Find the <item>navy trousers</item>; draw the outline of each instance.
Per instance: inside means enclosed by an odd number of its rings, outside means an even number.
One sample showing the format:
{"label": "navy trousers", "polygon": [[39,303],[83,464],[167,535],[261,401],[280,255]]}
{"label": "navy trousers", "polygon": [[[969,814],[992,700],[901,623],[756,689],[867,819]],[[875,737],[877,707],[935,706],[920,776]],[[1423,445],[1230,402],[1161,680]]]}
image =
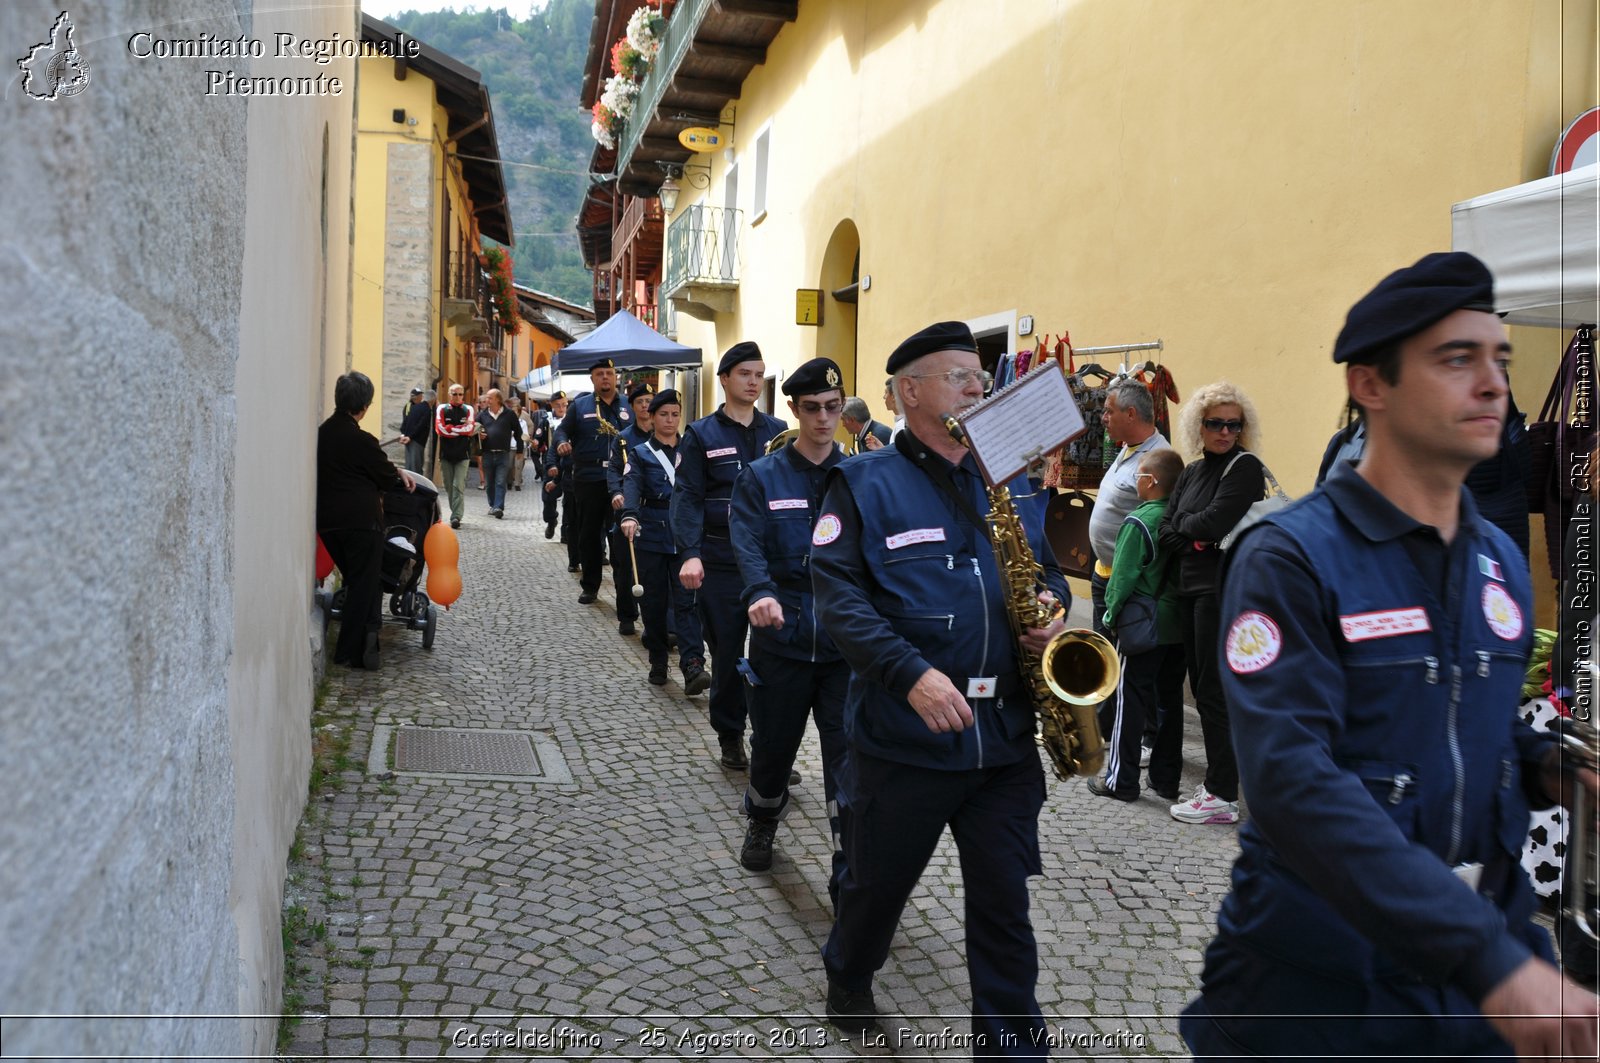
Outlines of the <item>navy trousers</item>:
{"label": "navy trousers", "polygon": [[679,565],[677,555],[643,549],[636,546],[640,582],[644,594],[639,601],[644,627],[641,640],[652,663],[665,663],[668,655],[667,632],[672,631],[678,635],[680,670],[686,670],[691,664],[701,663],[699,623],[693,604],[693,594],[682,586],[677,577]]}
{"label": "navy trousers", "polygon": [[[712,680],[708,709],[711,725],[719,737],[738,737],[744,734],[747,715],[744,678],[738,672],[737,663],[743,655],[748,626],[748,614],[741,600],[743,581],[737,569],[705,564],[703,581],[696,596],[705,644],[710,651]],[[678,631],[680,649],[684,647],[684,632]]]}
{"label": "navy trousers", "polygon": [[831,828],[833,856],[830,891],[835,903],[846,864],[842,848],[843,818],[849,804],[840,795],[840,780],[845,777],[846,741],[842,714],[851,671],[843,660],[820,663],[784,657],[753,645],[749,661],[760,684],[749,688],[748,708],[751,727],[750,780],[744,803],[745,813],[754,819],[777,820],[789,802],[788,778],[804,736],[808,716],[815,719],[823,760],[823,784]]}
{"label": "navy trousers", "polygon": [[606,530],[611,516],[610,497],[603,479],[572,482],[567,504],[573,511],[572,538],[575,542],[578,563],[581,567],[580,586],[584,592],[597,593],[601,589]]}
{"label": "navy trousers", "polygon": [[632,593],[635,576],[627,538],[614,525],[610,533],[610,559],[617,607],[616,612],[619,621],[633,621],[640,617],[639,605]]}
{"label": "navy trousers", "polygon": [[1045,1058],[1044,1023],[1036,1000],[1037,949],[1029,916],[1028,876],[1042,873],[1037,826],[1045,794],[1043,770],[1035,747],[1019,762],[998,767],[955,772],[894,763],[849,749],[849,816],[845,838],[846,872],[839,892],[835,924],[822,953],[829,980],[853,991],[865,991],[886,960],[903,908],[948,824],[958,846],[963,881],[967,960],[972,999],[973,1056],[998,1054],[1023,1058]]}

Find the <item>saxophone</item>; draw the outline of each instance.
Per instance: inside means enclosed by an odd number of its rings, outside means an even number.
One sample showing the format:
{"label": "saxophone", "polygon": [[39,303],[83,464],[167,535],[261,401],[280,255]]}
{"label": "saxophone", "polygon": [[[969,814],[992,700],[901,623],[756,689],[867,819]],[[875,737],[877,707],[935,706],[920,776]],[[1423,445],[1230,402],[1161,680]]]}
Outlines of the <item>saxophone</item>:
{"label": "saxophone", "polygon": [[[1043,573],[1028,543],[1026,531],[1008,489],[1003,485],[988,487],[990,510],[987,520],[1020,666],[1041,721],[1041,740],[1058,778],[1097,774],[1103,769],[1105,751],[1095,708],[1116,689],[1121,669],[1116,652],[1108,640],[1090,629],[1070,629],[1055,636],[1038,655],[1028,650],[1021,640],[1023,630],[1047,628],[1055,617],[1038,599]],[[952,438],[966,446],[966,434],[954,417],[946,416],[943,421]]]}

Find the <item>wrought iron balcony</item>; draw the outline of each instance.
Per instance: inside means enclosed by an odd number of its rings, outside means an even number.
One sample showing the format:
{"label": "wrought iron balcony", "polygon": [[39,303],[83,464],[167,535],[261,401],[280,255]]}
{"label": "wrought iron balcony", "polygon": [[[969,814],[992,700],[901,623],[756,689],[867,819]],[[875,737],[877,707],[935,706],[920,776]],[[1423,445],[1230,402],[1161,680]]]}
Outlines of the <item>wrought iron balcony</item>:
{"label": "wrought iron balcony", "polygon": [[711,320],[716,314],[731,312],[739,282],[739,242],[742,226],[742,210],[696,204],[682,210],[669,225],[667,239],[668,249],[665,294],[679,310],[704,320]]}

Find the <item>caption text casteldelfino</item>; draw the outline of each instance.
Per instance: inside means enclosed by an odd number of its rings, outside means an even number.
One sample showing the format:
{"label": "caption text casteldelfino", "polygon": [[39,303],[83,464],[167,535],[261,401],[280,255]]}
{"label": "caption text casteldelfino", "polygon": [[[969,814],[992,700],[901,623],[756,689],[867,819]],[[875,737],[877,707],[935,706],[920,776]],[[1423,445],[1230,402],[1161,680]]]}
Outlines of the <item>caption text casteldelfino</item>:
{"label": "caption text casteldelfino", "polygon": [[[190,38],[162,38],[143,30],[128,37],[127,51],[137,59],[249,59],[254,58],[305,59],[320,67],[342,58],[418,58],[421,44],[403,33],[394,40],[369,41],[337,35],[325,38],[309,38],[283,32],[273,34],[270,46],[265,40],[243,36],[222,38],[205,32]],[[322,73],[311,76],[242,76],[231,70],[205,69],[206,96],[319,95],[341,95],[344,87],[342,79]]]}

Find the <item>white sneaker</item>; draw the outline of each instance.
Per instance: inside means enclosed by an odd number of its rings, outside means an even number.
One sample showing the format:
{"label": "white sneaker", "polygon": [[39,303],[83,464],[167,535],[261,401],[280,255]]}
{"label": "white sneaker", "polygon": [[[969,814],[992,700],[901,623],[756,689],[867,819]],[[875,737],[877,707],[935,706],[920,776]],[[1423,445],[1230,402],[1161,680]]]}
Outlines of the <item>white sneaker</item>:
{"label": "white sneaker", "polygon": [[1202,824],[1230,824],[1239,821],[1239,811],[1237,803],[1222,800],[1209,793],[1202,783],[1189,800],[1170,806],[1169,811],[1173,818],[1183,822]]}
{"label": "white sneaker", "polygon": [[1142,769],[1149,766],[1153,752],[1153,748],[1148,745],[1141,744],[1140,748],[1139,765]]}

